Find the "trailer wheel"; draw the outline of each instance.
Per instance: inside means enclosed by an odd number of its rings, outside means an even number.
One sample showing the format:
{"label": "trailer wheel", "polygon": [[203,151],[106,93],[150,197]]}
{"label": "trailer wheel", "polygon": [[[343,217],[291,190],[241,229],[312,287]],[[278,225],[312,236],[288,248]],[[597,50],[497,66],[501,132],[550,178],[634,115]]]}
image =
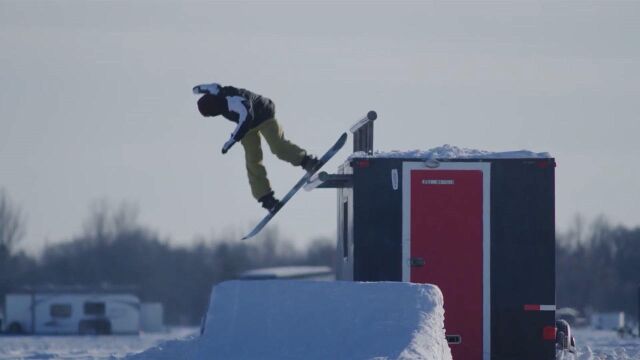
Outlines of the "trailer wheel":
{"label": "trailer wheel", "polygon": [[576,349],[575,344],[575,339],[572,335],[570,326],[568,322],[564,320],[556,320],[556,327],[557,331],[556,340],[556,346],[561,350],[567,350],[570,352],[575,353]]}
{"label": "trailer wheel", "polygon": [[23,334],[24,332],[24,331],[21,324],[17,322],[14,322],[9,325],[8,330],[7,330],[9,334]]}

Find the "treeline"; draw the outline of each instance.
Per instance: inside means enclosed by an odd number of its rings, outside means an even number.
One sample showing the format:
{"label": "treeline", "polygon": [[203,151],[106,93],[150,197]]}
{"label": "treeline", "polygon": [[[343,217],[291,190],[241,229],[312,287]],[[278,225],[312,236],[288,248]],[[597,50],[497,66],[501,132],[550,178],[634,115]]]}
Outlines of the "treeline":
{"label": "treeline", "polygon": [[4,296],[8,291],[28,285],[41,286],[49,284],[93,287],[105,285],[134,287],[142,301],[158,301],[163,303],[165,308],[165,321],[170,324],[198,324],[206,308],[212,285],[228,279],[235,279],[243,272],[252,268],[288,265],[321,265],[334,266],[335,243],[327,239],[320,239],[314,242],[305,250],[296,250],[292,244],[282,239],[276,230],[265,231],[264,235],[251,241],[240,242],[235,238],[200,239],[190,246],[172,246],[167,239],[161,239],[155,232],[138,224],[134,208],[125,205],[114,211],[102,204],[93,209],[82,234],[63,243],[47,246],[39,259],[11,251],[11,245],[0,243],[0,302],[4,302]]}
{"label": "treeline", "polygon": [[[0,190],[0,306],[7,291],[29,285],[40,286],[50,284],[95,287],[103,284],[135,287],[142,301],[159,301],[164,304],[166,321],[171,324],[197,324],[206,307],[211,286],[225,280],[237,278],[242,272],[252,268],[287,265],[319,265],[334,266],[335,240],[319,239],[304,250],[298,250],[275,230],[267,229],[261,237],[247,242],[237,242],[238,236],[219,236],[207,239],[203,238],[188,246],[174,246],[151,230],[138,223],[135,208],[124,204],[115,210],[100,202],[92,209],[81,233],[65,242],[47,246],[39,259],[14,250],[25,234],[21,211],[9,202],[5,193]],[[573,307],[587,315],[592,311],[623,311],[633,317],[637,316],[638,290],[640,283],[640,229],[613,225],[603,218],[599,218],[588,224],[579,215],[567,232],[557,234],[556,251],[556,286],[558,307]]]}
{"label": "treeline", "polygon": [[640,227],[630,228],[613,225],[603,217],[597,218],[588,225],[582,217],[578,216],[568,231],[557,236],[556,267],[556,280],[557,302],[559,307],[569,306],[577,309],[586,315],[593,311],[603,312],[614,311],[623,311],[635,320],[638,310],[640,279]]}

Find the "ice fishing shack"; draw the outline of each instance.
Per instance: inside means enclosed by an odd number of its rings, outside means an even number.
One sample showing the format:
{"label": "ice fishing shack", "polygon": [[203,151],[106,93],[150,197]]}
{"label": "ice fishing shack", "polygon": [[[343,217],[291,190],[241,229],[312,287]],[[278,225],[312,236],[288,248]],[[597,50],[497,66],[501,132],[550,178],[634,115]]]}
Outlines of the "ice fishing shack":
{"label": "ice fishing shack", "polygon": [[373,125],[377,115],[371,112],[351,128],[354,138],[354,152],[339,168],[336,174],[320,173],[307,188],[336,188],[338,213],[337,279],[357,281],[399,281],[435,284],[443,291],[446,335],[455,360],[538,360],[555,359],[556,330],[555,325],[555,160],[547,154],[524,151],[501,153],[492,153],[445,146],[427,151],[373,153]]}

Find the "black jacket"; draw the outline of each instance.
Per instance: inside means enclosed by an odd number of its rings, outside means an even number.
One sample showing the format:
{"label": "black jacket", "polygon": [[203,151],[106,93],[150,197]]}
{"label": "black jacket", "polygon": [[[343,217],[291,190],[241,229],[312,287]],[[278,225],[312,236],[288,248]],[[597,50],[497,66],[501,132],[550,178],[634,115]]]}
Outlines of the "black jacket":
{"label": "black jacket", "polygon": [[231,136],[223,148],[223,154],[236,142],[240,141],[248,131],[256,127],[265,121],[274,118],[275,114],[275,105],[270,99],[254,93],[245,89],[237,88],[230,86],[219,87],[219,91],[215,95],[210,93],[203,95],[198,102],[198,107],[203,116],[213,116],[222,115],[227,119],[238,124]]}

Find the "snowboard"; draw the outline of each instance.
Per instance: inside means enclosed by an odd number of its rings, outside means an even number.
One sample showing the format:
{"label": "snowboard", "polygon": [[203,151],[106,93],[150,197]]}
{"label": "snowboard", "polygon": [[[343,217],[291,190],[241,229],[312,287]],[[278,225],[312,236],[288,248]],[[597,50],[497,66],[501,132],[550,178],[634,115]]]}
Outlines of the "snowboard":
{"label": "snowboard", "polygon": [[311,171],[306,173],[302,177],[280,201],[280,206],[275,210],[270,212],[256,225],[254,229],[241,239],[244,240],[248,239],[259,233],[269,222],[285,205],[309,180],[312,176],[338,152],[345,144],[347,139],[347,133],[345,132],[340,137],[334,145],[321,157],[319,159],[317,166]]}

